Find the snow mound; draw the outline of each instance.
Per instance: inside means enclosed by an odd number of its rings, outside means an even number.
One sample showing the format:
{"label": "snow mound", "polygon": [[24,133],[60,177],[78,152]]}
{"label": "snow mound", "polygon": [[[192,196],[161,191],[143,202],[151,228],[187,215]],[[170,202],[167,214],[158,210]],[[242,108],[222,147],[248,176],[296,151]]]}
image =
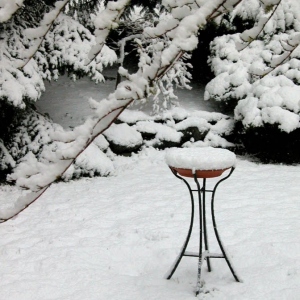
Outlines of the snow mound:
{"label": "snow mound", "polygon": [[141,111],[129,110],[127,109],[122,112],[122,113],[118,118],[119,121],[130,124],[134,124],[139,121],[142,121],[153,120],[154,118]]}
{"label": "snow mound", "polygon": [[175,128],[180,131],[183,130],[185,130],[191,127],[196,127],[200,130],[198,131],[205,131],[209,130],[210,126],[210,124],[205,119],[196,117],[188,117],[188,118],[175,125]]}
{"label": "snow mound", "polygon": [[67,181],[69,180],[78,178],[84,176],[88,177],[101,176],[108,176],[114,174],[115,170],[112,161],[93,143],[82,153],[81,153],[75,161],[68,169],[63,176],[63,180]]}
{"label": "snow mound", "polygon": [[172,119],[176,120],[181,121],[185,119],[189,116],[189,114],[186,109],[185,109],[181,107],[174,107],[168,111],[163,113],[163,119]]}
{"label": "snow mound", "polygon": [[167,164],[172,167],[187,169],[200,170],[219,170],[229,168],[235,165],[236,161],[236,157],[234,153],[226,149],[215,148],[209,147],[203,148],[173,148],[166,151],[165,159]]}
{"label": "snow mound", "polygon": [[96,138],[95,137],[94,143],[100,150],[105,151],[108,149],[109,145],[109,143],[102,134],[100,135]]}
{"label": "snow mound", "polygon": [[168,125],[152,122],[146,121],[141,121],[136,124],[136,129],[140,132],[148,133],[151,134],[155,134],[155,138],[166,141],[176,142],[180,142],[182,135],[182,133],[178,132],[173,128],[168,126]]}
{"label": "snow mound", "polygon": [[105,137],[111,142],[115,144],[130,147],[134,147],[138,145],[141,145],[143,141],[142,136],[137,130],[125,123],[121,123],[123,124],[112,124],[110,128],[107,129],[104,133]]}

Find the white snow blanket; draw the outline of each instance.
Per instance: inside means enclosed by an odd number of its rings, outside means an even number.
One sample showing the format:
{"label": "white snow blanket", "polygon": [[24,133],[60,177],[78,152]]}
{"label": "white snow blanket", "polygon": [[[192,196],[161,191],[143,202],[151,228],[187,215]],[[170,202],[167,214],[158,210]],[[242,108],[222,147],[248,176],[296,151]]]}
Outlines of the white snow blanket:
{"label": "white snow blanket", "polygon": [[[242,277],[243,283],[235,282],[224,259],[212,259],[213,272],[208,272],[205,265],[203,272],[203,292],[196,298],[194,292],[197,274],[197,258],[184,258],[170,281],[163,278],[176,258],[186,237],[190,215],[190,199],[185,187],[170,171],[164,160],[164,152],[146,148],[144,152],[128,157],[117,157],[114,162],[118,171],[116,176],[77,180],[73,182],[53,184],[42,198],[15,219],[0,226],[0,279],[0,300],[178,300],[298,300],[300,293],[300,248],[299,187],[300,177],[299,166],[270,165],[260,164],[238,159],[236,171],[221,185],[216,195],[216,219],[222,240],[238,274]],[[8,186],[0,186],[0,208],[6,207],[24,191]],[[189,243],[188,251],[198,251],[197,229]],[[215,240],[212,236],[209,241],[211,252],[220,253]],[[209,189],[219,179],[213,178],[206,183]],[[209,221],[208,230],[213,230]]]}

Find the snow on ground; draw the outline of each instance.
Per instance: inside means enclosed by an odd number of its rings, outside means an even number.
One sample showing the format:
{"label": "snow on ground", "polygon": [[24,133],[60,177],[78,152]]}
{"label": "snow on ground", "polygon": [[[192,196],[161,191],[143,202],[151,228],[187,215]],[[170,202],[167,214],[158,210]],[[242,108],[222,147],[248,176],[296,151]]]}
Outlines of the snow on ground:
{"label": "snow on ground", "polygon": [[[194,292],[196,281],[197,259],[185,257],[170,281],[163,278],[175,259],[184,241],[188,228],[190,209],[190,201],[185,185],[171,173],[164,161],[164,152],[150,149],[132,158],[118,158],[115,162],[119,172],[117,176],[104,178],[84,179],[67,183],[54,184],[41,199],[15,219],[0,226],[0,278],[0,299],[21,300],[54,300],[161,299],[184,300],[195,299]],[[297,166],[262,165],[238,159],[237,168],[231,178],[220,185],[216,198],[216,216],[221,236],[236,269],[244,283],[235,282],[225,262],[221,259],[212,260],[213,272],[204,272],[204,293],[198,295],[199,299],[233,299],[298,300],[300,293],[300,249],[299,188],[300,172]],[[3,187],[0,191],[0,198],[10,200],[19,193],[13,188]],[[197,231],[195,231],[188,250],[197,252]],[[215,240],[210,238],[212,252],[219,252]]]}
{"label": "snow on ground", "polygon": [[[164,152],[150,148],[132,157],[117,157],[113,164],[117,172],[115,176],[97,178],[54,184],[39,200],[13,220],[0,225],[0,300],[170,300],[181,300],[196,299],[194,294],[197,272],[197,258],[184,257],[173,277],[169,281],[163,278],[176,258],[187,234],[190,215],[190,200],[185,186],[169,170],[164,160]],[[224,260],[216,259],[212,261],[213,272],[203,274],[204,288],[198,299],[231,300],[298,300],[300,296],[300,231],[299,166],[267,165],[257,164],[238,157],[237,168],[229,179],[220,185],[216,197],[216,216],[220,234],[224,244],[243,283],[235,282]],[[83,80],[75,84],[63,78],[46,94],[40,104],[44,111],[50,110],[47,100],[53,97],[51,116],[65,126],[76,126],[88,111],[82,105],[90,95],[95,98],[98,88],[93,89]],[[21,192],[12,187],[0,186],[0,208],[8,206]],[[199,98],[198,90],[187,91],[185,106],[190,109],[202,108],[201,103],[194,100]],[[198,251],[197,229],[195,230],[188,251]],[[219,252],[210,228],[210,243],[212,252]],[[99,99],[107,92],[101,88]],[[64,111],[61,107],[61,101],[67,104]],[[211,184],[216,180],[211,179],[207,182]]]}

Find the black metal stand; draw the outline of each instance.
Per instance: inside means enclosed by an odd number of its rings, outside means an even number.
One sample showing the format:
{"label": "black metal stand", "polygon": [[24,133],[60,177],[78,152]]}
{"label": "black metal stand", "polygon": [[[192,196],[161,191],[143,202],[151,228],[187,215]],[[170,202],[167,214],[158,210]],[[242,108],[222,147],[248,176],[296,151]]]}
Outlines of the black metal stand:
{"label": "black metal stand", "polygon": [[[194,180],[198,189],[192,190],[188,182],[173,169],[171,167],[171,170],[175,176],[183,181],[186,185],[189,191],[191,199],[191,215],[190,224],[187,236],[180,253],[174,263],[171,269],[165,278],[170,279],[176,270],[183,256],[195,257],[199,257],[198,266],[198,271],[196,291],[196,295],[200,294],[201,286],[201,274],[203,262],[205,259],[207,262],[207,266],[209,273],[211,270],[210,258],[224,258],[234,278],[237,282],[241,282],[237,274],[234,270],[223,245],[222,244],[217,228],[214,211],[214,201],[216,190],[220,183],[230,177],[234,170],[234,167],[232,167],[228,175],[217,182],[212,190],[206,190],[206,178],[203,178],[203,185],[201,189],[198,179],[194,173]],[[207,191],[212,193],[211,200],[211,211],[212,221],[214,232],[222,254],[209,253],[209,249],[207,232],[206,211],[206,195]],[[199,253],[194,253],[186,251],[191,235],[193,227],[194,220],[195,208],[193,192],[197,192],[198,196],[199,204],[199,226],[200,230],[199,245]],[[204,247],[205,251],[203,251],[203,241],[204,243]]]}

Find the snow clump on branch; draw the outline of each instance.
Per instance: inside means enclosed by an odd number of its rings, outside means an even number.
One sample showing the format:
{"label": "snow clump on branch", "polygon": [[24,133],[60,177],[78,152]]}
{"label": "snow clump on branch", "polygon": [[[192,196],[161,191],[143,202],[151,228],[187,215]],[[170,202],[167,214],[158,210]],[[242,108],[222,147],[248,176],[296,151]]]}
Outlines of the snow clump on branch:
{"label": "snow clump on branch", "polygon": [[22,5],[24,0],[0,0],[0,23],[8,21],[12,16]]}

